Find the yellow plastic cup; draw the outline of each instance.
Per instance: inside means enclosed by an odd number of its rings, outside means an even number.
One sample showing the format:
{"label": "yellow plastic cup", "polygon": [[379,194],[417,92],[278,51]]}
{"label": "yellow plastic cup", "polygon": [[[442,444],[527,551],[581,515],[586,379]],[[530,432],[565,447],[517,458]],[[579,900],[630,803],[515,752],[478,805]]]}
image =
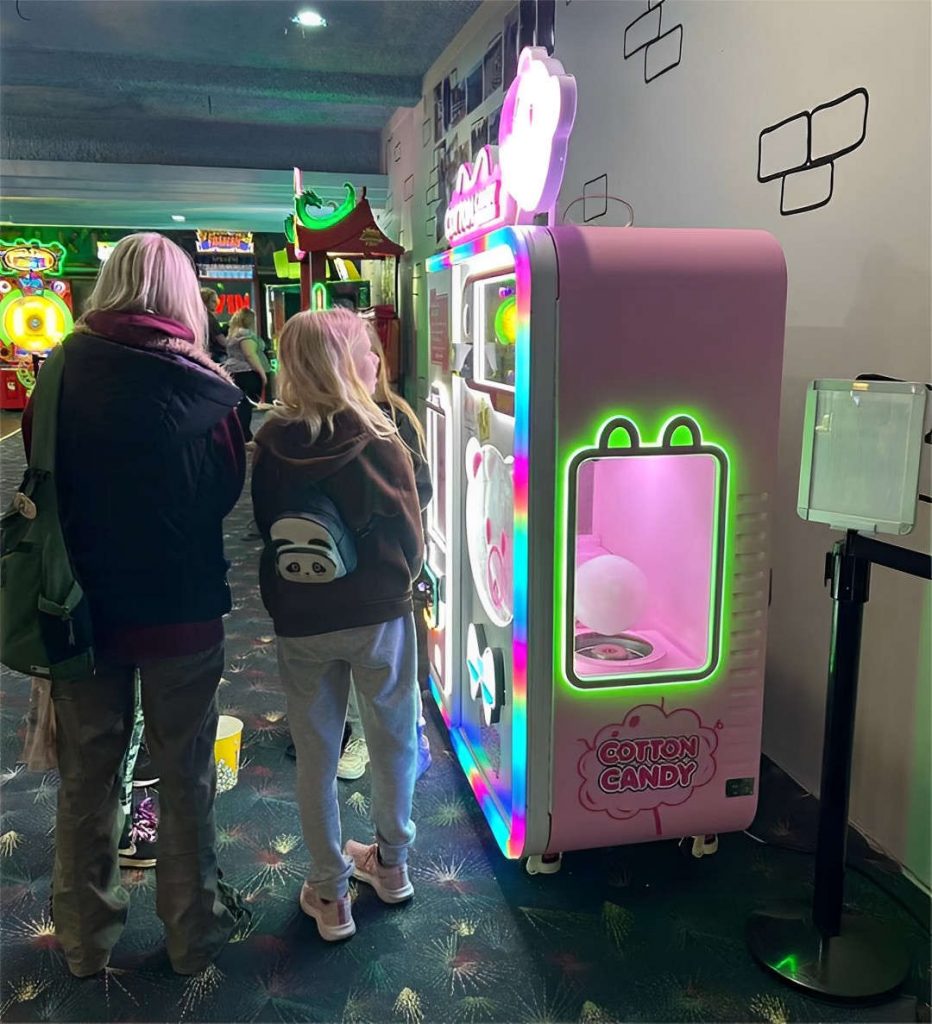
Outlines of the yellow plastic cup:
{"label": "yellow plastic cup", "polygon": [[217,772],[217,794],[233,789],[238,780],[243,729],[245,724],[237,718],[222,714],[219,718],[215,747],[215,757]]}

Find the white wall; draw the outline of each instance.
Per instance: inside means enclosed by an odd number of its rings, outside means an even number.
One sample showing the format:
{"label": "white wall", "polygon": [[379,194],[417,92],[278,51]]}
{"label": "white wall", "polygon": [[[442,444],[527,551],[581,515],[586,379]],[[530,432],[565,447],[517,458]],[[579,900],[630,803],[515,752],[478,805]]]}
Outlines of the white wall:
{"label": "white wall", "polygon": [[417,151],[413,144],[415,126],[420,124],[419,116],[421,110],[420,106],[412,108],[397,108],[382,134],[382,171],[389,175],[389,188],[383,208],[377,217],[380,226],[387,235],[407,249],[411,249],[413,242],[413,200],[417,170]]}
{"label": "white wall", "polygon": [[[753,227],[771,230],[784,246],[789,272],[789,290],[765,731],[765,751],[809,789],[818,787],[831,601],[821,585],[824,554],[836,535],[819,526],[802,523],[795,513],[804,387],[814,377],[849,377],[868,370],[917,380],[930,378],[930,5],[924,2],[823,0],[666,0],[628,35],[647,28],[647,37],[683,27],[654,46],[625,58],[625,29],[648,9],[648,0],[557,0],[556,53],[578,81],[579,107],[561,205],[584,193],[586,182],[607,174],[607,192],[631,201],[639,225]],[[927,884],[930,880],[929,586],[878,569],[866,613],[851,814],[854,821]],[[764,128],[861,87],[869,94],[866,135],[858,148],[834,162],[834,193],[829,204],[810,212],[780,216],[781,181],[757,182],[759,135]],[[508,5],[487,3],[474,17],[425,79],[425,111],[431,111],[433,84],[454,67],[470,67],[500,25]],[[813,151],[835,150],[857,139],[859,98],[813,120]],[[412,226],[417,260],[437,247],[426,238],[424,196],[433,149],[422,144],[420,123],[408,144],[419,153]],[[792,160],[799,123],[767,139],[767,161]],[[788,203],[807,191],[817,201],[825,169],[787,179]],[[929,550],[928,504],[909,543]],[[680,64],[645,84],[676,52],[682,34]],[[620,222],[612,209],[604,222]]]}

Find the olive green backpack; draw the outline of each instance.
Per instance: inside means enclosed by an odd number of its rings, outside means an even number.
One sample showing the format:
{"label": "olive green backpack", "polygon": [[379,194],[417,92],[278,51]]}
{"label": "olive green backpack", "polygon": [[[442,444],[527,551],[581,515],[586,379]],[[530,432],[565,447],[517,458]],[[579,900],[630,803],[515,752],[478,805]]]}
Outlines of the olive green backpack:
{"label": "olive green backpack", "polygon": [[31,400],[32,436],[29,466],[8,511],[0,519],[0,663],[20,673],[63,681],[84,678],[92,674],[94,666],[91,621],[86,597],[75,576],[61,528],[55,479],[55,459],[58,413],[65,353],[63,345],[53,351],[39,373]]}

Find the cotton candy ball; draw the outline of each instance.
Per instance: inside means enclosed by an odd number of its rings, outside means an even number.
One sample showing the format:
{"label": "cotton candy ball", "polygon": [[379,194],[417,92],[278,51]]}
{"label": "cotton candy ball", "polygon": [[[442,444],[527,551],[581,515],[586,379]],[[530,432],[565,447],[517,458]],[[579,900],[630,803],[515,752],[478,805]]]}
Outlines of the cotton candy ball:
{"label": "cotton candy ball", "polygon": [[584,563],[577,571],[575,589],[575,604],[576,618],[589,629],[604,635],[611,635],[623,632],[635,624],[645,611],[648,597],[648,583],[645,574],[634,564],[625,558],[614,555],[601,555]]}

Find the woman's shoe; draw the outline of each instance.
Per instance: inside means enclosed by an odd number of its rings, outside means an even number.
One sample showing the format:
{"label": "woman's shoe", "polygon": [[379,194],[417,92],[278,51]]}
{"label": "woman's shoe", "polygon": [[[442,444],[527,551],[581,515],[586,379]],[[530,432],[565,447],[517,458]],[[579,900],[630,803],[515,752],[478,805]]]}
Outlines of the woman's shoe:
{"label": "woman's shoe", "polygon": [[158,821],[152,798],[145,798],[133,811],[131,824],[128,831],[128,839],[131,846],[130,850],[120,850],[119,863],[121,867],[133,869],[145,869],[155,867],[157,861]]}
{"label": "woman's shoe", "polygon": [[350,739],[339,759],[337,769],[337,778],[344,781],[353,781],[362,777],[370,760],[367,744],[363,736]]}
{"label": "woman's shoe", "polygon": [[382,903],[395,904],[403,902],[413,897],[414,889],[409,878],[406,864],[392,865],[383,865],[378,850],[378,844],[365,845],[349,839],[345,844],[344,853],[353,860],[353,877],[373,887]]}
{"label": "woman's shoe", "polygon": [[417,758],[416,779],[420,779],[430,767],[432,763],[432,759],[428,737],[426,733],[425,724],[422,722],[417,725]]}
{"label": "woman's shoe", "polygon": [[315,920],[321,938],[329,942],[338,941],[352,937],[356,931],[356,926],[352,916],[351,901],[348,894],[336,900],[328,901],[321,898],[315,887],[305,883],[302,888],[299,900],[300,906],[304,913]]}

